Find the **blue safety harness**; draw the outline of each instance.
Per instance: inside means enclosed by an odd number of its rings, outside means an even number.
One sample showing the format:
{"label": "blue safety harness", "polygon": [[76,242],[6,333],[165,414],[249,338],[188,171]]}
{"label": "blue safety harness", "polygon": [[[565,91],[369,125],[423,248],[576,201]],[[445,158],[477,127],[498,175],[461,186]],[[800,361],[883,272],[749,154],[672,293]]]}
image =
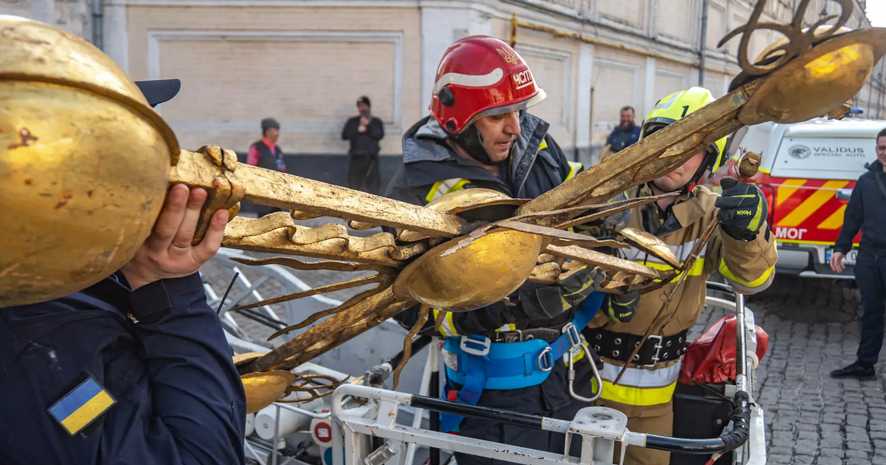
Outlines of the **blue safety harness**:
{"label": "blue safety harness", "polygon": [[[445,338],[443,348],[445,356],[449,358],[446,368],[447,382],[461,385],[454,400],[476,406],[484,389],[503,390],[522,389],[544,383],[550,375],[556,362],[574,349],[582,346],[580,332],[593,318],[601,306],[605,295],[594,291],[579,307],[570,323],[564,326],[561,335],[551,344],[542,339],[533,339],[521,342],[493,343],[485,336],[458,336]],[[463,416],[441,412],[441,431],[446,432],[457,432]]]}

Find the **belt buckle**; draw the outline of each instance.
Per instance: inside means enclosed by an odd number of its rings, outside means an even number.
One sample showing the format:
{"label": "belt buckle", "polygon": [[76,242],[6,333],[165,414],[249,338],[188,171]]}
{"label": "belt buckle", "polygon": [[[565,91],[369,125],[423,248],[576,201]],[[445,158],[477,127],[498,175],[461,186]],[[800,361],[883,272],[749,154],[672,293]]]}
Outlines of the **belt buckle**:
{"label": "belt buckle", "polygon": [[496,342],[512,343],[517,342],[521,342],[524,340],[522,331],[518,329],[513,330],[496,332]]}
{"label": "belt buckle", "polygon": [[480,357],[486,356],[490,352],[491,342],[490,338],[485,336],[481,339],[469,336],[461,336],[459,347],[462,351],[468,354]]}
{"label": "belt buckle", "polygon": [[[656,341],[653,347],[654,349],[653,355],[650,358],[651,363],[640,365],[637,367],[644,368],[650,368],[655,366],[660,360],[660,353],[663,348],[662,344],[664,337],[660,335],[648,335],[647,338],[647,342],[650,340],[654,340]],[[642,345],[639,349],[642,350]]]}

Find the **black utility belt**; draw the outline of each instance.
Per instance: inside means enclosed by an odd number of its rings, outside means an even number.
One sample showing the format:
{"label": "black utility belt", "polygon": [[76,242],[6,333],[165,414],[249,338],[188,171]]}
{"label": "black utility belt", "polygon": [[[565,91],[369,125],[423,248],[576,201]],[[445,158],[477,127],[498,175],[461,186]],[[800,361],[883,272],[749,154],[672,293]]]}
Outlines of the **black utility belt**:
{"label": "black utility belt", "polygon": [[678,359],[687,351],[687,330],[671,336],[649,335],[644,343],[633,357],[628,360],[636,347],[640,345],[643,337],[631,334],[611,332],[600,328],[586,329],[583,332],[591,348],[600,356],[624,362],[630,361],[632,366],[648,366]]}
{"label": "black utility belt", "polygon": [[522,342],[534,339],[539,339],[544,340],[550,343],[554,342],[561,334],[561,330],[552,328],[532,328],[528,329],[505,331],[497,331],[486,335],[493,343],[505,343]]}

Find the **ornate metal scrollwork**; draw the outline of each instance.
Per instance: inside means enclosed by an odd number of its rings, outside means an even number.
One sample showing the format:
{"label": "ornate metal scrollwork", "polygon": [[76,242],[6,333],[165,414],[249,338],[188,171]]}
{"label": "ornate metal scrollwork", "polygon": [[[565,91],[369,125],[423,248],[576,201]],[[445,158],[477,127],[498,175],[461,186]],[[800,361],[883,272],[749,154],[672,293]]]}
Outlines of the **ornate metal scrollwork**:
{"label": "ornate metal scrollwork", "polygon": [[[816,22],[804,30],[803,21],[811,0],[801,0],[790,24],[782,24],[771,22],[761,22],[760,20],[768,0],[759,0],[756,5],[747,23],[727,33],[716,46],[721,47],[735,37],[741,35],[737,58],[740,66],[746,76],[756,77],[768,74],[786,64],[815,45],[836,35],[848,20],[853,10],[852,0],[831,0],[840,5],[840,14],[823,16]],[[748,56],[751,35],[758,30],[773,30],[785,36],[786,42],[767,50],[765,55],[756,60]],[[836,22],[827,29],[819,29],[835,18]]]}

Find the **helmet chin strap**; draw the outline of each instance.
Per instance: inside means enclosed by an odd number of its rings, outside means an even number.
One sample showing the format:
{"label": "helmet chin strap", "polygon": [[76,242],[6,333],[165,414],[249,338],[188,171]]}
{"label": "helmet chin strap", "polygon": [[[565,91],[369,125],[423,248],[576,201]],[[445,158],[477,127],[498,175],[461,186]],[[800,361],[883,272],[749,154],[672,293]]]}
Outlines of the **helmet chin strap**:
{"label": "helmet chin strap", "polygon": [[475,125],[471,124],[459,134],[453,138],[454,142],[458,144],[469,156],[482,163],[488,165],[499,165],[507,161],[508,159],[497,161],[491,159],[483,145],[482,137]]}

